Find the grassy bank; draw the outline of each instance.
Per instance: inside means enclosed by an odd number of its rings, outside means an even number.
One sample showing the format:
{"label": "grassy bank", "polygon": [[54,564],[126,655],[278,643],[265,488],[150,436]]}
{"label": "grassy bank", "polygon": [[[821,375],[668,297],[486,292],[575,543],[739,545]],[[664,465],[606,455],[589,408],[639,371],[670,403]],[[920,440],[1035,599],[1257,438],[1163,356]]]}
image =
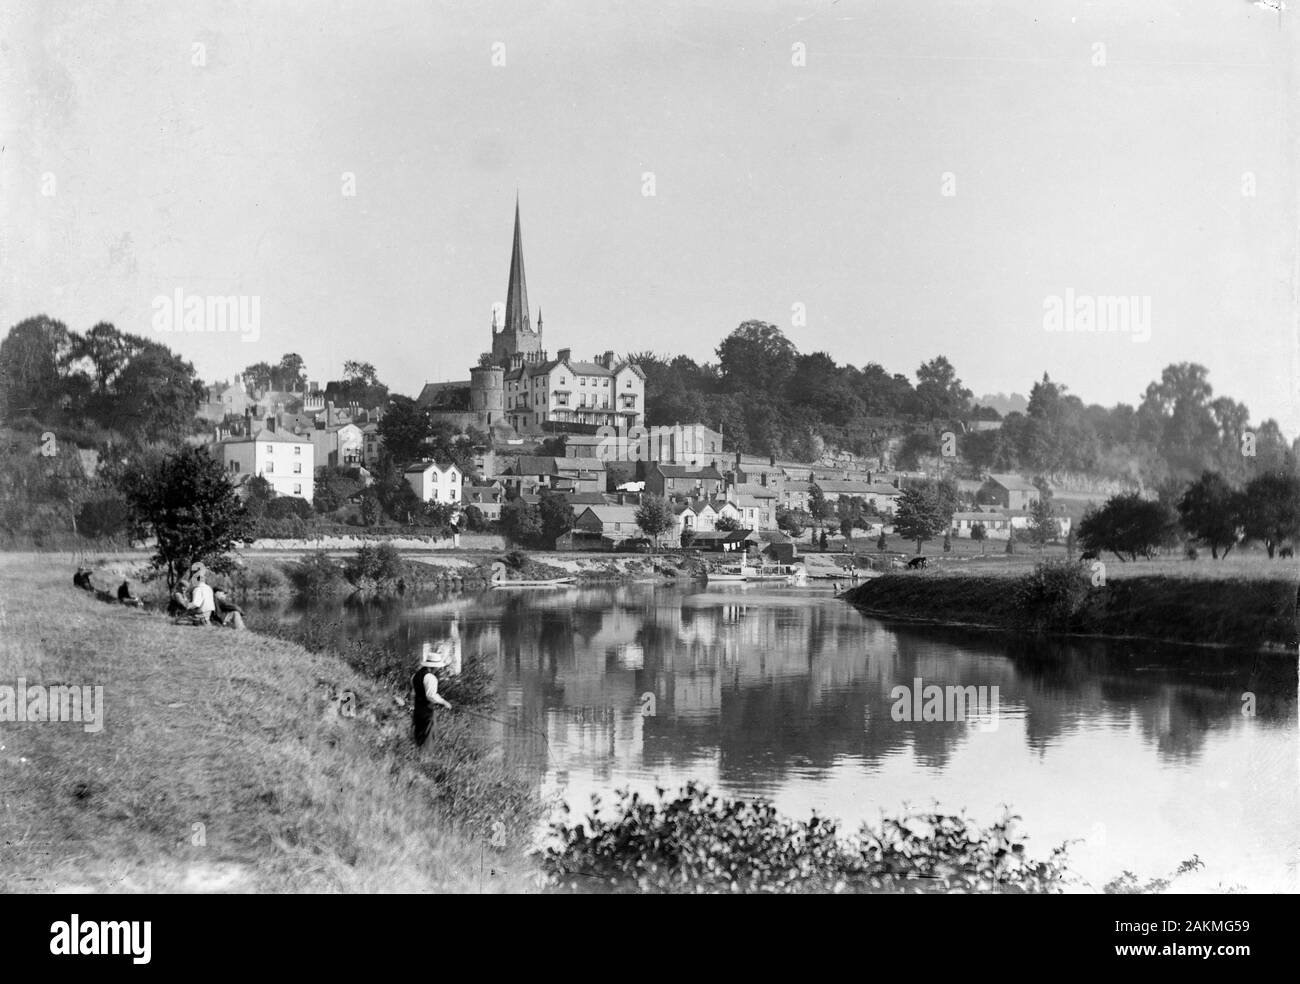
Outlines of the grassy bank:
{"label": "grassy bank", "polygon": [[1093,585],[1087,564],[1074,568],[1078,575],[1037,581],[1033,571],[995,571],[978,568],[935,570],[889,574],[868,581],[845,593],[844,598],[867,614],[890,618],[951,623],[1021,631],[1030,630],[1101,636],[1150,638],[1180,643],[1265,649],[1297,647],[1295,572],[1286,567],[1239,569],[1234,573],[1208,565],[1175,567],[1157,561],[1148,567],[1108,565],[1105,584]]}
{"label": "grassy bank", "polygon": [[0,891],[518,891],[533,886],[525,835],[536,815],[535,793],[519,778],[488,758],[472,715],[441,715],[435,741],[419,752],[409,738],[409,719],[389,683],[353,669],[332,655],[250,632],[172,626],[165,618],[110,605],[72,588],[68,558],[0,558],[0,684],[103,686],[103,729],[89,734],[77,721],[0,723]]}

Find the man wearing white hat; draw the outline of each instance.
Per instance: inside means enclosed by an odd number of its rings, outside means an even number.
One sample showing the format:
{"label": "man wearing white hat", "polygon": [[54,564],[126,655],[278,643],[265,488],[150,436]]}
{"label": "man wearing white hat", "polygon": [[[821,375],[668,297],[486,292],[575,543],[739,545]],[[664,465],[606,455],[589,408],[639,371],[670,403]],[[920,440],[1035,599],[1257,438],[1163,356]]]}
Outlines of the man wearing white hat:
{"label": "man wearing white hat", "polygon": [[422,746],[428,738],[433,720],[433,708],[436,703],[450,710],[452,705],[438,693],[438,679],[433,670],[440,669],[446,665],[446,654],[442,649],[425,650],[422,655],[420,666],[412,676],[413,698],[413,724],[414,738],[417,746]]}

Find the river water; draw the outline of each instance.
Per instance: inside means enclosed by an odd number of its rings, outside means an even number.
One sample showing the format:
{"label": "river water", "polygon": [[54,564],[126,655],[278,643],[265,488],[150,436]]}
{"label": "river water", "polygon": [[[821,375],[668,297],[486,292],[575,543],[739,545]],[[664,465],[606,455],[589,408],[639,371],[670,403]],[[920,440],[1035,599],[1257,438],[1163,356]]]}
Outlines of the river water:
{"label": "river water", "polygon": [[[585,813],[591,795],[627,786],[647,792],[698,779],[727,794],[768,797],[785,813],[804,818],[814,809],[854,827],[909,806],[966,812],[982,823],[998,819],[1005,805],[1022,816],[1031,855],[1046,857],[1062,841],[1072,840],[1071,867],[1097,888],[1126,869],[1143,877],[1167,875],[1194,854],[1206,867],[1176,884],[1191,889],[1297,890],[1300,804],[1295,658],[1124,641],[1046,640],[946,628],[906,626],[870,619],[825,591],[751,585],[717,587],[634,584],[409,597],[387,605],[249,610],[251,618],[331,618],[349,635],[396,647],[415,665],[422,649],[457,639],[464,659],[479,653],[496,667],[497,709],[485,726],[504,755],[531,775],[542,793]],[[951,686],[975,702],[968,716],[947,692]]]}

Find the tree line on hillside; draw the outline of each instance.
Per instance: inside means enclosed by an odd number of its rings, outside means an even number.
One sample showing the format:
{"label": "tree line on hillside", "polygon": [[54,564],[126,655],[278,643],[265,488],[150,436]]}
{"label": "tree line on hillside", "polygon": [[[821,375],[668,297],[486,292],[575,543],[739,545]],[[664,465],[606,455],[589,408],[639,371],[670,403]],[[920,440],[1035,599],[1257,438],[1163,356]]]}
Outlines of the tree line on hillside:
{"label": "tree line on hillside", "polygon": [[[1300,476],[1289,472],[1264,472],[1238,488],[1217,472],[1205,471],[1196,480],[1177,486],[1167,483],[1155,497],[1133,491],[1118,493],[1087,510],[1069,539],[1087,552],[1112,554],[1123,562],[1152,557],[1160,551],[1183,546],[1186,556],[1195,560],[1199,548],[1208,548],[1213,559],[1225,558],[1237,544],[1259,542],[1271,560],[1281,552],[1290,554],[1300,536]],[[916,544],[918,555],[924,542],[949,534],[959,498],[956,485],[949,479],[917,482],[902,491],[895,509],[894,528],[897,535]],[[1059,538],[1060,528],[1048,486],[1040,484],[1040,495],[1029,511],[1026,540],[1040,546]],[[971,537],[982,540],[983,531],[976,525]]]}
{"label": "tree line on hillside", "polygon": [[[729,446],[745,452],[815,461],[824,447],[834,446],[872,457],[886,454],[892,439],[899,444],[894,467],[915,468],[925,457],[938,458],[942,450],[934,428],[910,426],[937,421],[955,427],[957,462],[972,471],[1025,471],[1038,474],[1080,473],[1154,486],[1188,480],[1208,468],[1240,481],[1253,472],[1296,469],[1296,455],[1273,419],[1252,427],[1248,407],[1226,396],[1215,396],[1205,367],[1190,363],[1170,365],[1146,389],[1138,404],[1089,405],[1046,374],[1032,386],[1027,411],[1000,416],[994,409],[976,405],[948,359],[941,355],[917,367],[915,382],[872,361],[860,368],[838,364],[826,352],[802,353],[776,326],[751,320],[740,325],[716,348],[717,362],[700,364],[685,356],[665,357],[646,352],[628,355],[647,373],[647,424],[660,425],[700,421],[721,431]],[[997,430],[961,426],[1001,419]]]}

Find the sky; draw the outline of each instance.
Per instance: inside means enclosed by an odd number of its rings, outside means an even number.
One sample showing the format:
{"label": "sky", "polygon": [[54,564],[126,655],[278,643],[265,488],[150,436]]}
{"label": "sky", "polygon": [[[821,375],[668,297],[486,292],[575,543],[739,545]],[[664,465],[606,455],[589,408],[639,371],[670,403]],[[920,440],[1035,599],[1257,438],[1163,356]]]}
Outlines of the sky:
{"label": "sky", "polygon": [[[425,381],[461,379],[490,343],[491,308],[506,296],[514,204],[519,195],[530,302],[544,313],[545,348],[585,358],[608,349],[713,359],[717,343],[743,320],[779,325],[801,350],[905,373],[943,353],[974,393],[1025,392],[1045,372],[1091,403],[1135,402],[1169,362],[1202,362],[1216,391],[1249,404],[1254,423],[1273,416],[1291,438],[1300,432],[1300,258],[1299,9],[1280,14],[1244,0],[1068,2],[1064,0],[679,3],[190,2],[159,4],[8,0],[0,14],[0,330],[40,313],[83,331],[100,321],[165,341],[211,381],[297,351],[313,380],[339,377],[344,359],[370,361],[394,390],[414,394]],[[180,290],[183,297],[236,296],[258,300],[256,332],[162,331],[157,312]],[[1048,331],[1052,303],[1108,296],[1132,298],[1142,331]]]}

